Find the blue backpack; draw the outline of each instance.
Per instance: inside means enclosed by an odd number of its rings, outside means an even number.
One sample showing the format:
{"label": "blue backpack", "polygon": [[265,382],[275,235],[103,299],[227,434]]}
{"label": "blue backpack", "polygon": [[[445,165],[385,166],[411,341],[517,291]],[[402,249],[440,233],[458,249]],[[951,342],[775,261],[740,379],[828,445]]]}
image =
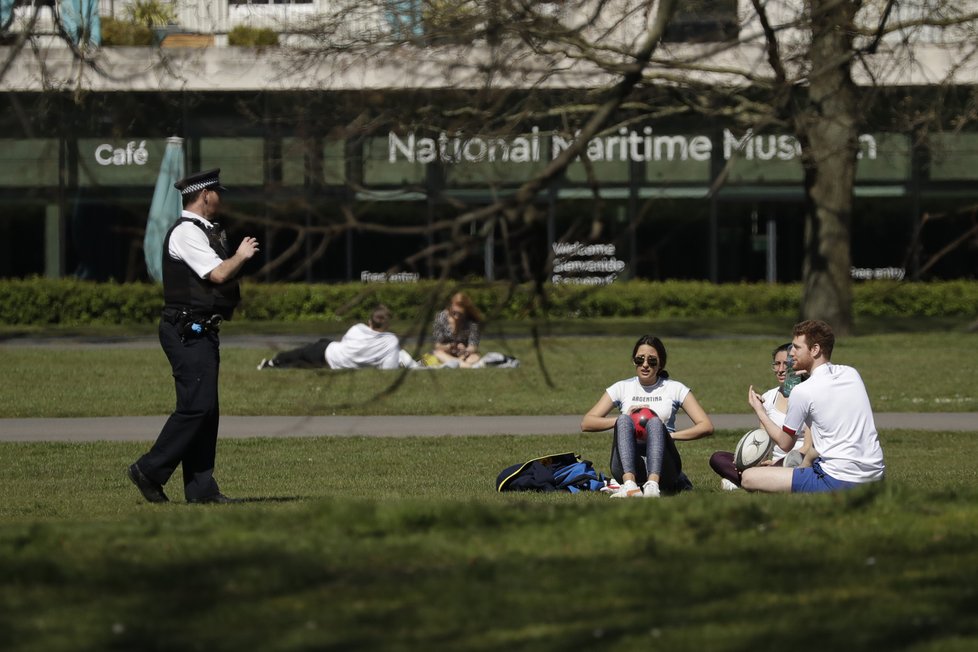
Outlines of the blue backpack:
{"label": "blue backpack", "polygon": [[534,458],[526,462],[508,467],[499,474],[496,481],[497,491],[567,491],[574,493],[581,491],[598,491],[606,485],[607,477],[595,470],[591,461],[582,459],[576,453],[568,452]]}

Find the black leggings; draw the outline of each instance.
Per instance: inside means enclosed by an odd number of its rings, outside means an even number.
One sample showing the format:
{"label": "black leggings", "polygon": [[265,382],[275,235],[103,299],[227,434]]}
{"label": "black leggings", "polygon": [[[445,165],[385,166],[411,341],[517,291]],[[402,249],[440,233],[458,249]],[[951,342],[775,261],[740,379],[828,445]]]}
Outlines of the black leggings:
{"label": "black leggings", "polygon": [[333,340],[327,338],[323,338],[314,343],[278,353],[272,361],[274,368],[312,368],[328,366],[325,356],[326,349]]}

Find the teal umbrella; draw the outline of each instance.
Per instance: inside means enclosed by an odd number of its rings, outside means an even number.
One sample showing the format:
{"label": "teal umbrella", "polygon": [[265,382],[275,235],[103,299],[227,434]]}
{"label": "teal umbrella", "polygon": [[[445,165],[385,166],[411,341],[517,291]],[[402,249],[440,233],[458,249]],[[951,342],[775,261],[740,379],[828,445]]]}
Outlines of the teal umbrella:
{"label": "teal umbrella", "polygon": [[99,7],[99,0],[62,0],[59,4],[61,24],[68,38],[75,44],[80,46],[89,44],[97,46],[101,44],[101,37]]}
{"label": "teal umbrella", "polygon": [[183,145],[183,139],[178,137],[169,137],[167,142],[154,192],[147,223],[144,241],[144,254],[149,275],[156,281],[162,281],[162,245],[167,232],[180,216],[182,209],[182,202],[180,192],[174,187],[174,183],[185,176]]}
{"label": "teal umbrella", "polygon": [[0,30],[6,31],[13,19],[13,11],[15,3],[15,0],[0,0]]}
{"label": "teal umbrella", "polygon": [[421,18],[421,5],[420,0],[394,0],[387,3],[386,19],[391,28],[400,36],[409,36],[418,37],[423,36],[423,26]]}

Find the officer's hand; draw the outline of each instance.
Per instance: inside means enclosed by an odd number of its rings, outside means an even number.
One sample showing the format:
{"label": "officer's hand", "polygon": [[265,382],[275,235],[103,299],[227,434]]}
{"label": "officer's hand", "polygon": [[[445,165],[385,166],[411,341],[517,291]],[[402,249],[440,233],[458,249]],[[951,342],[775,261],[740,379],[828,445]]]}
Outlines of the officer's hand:
{"label": "officer's hand", "polygon": [[256,238],[252,237],[244,237],[237,249],[236,254],[247,260],[252,258],[259,250],[258,242]]}

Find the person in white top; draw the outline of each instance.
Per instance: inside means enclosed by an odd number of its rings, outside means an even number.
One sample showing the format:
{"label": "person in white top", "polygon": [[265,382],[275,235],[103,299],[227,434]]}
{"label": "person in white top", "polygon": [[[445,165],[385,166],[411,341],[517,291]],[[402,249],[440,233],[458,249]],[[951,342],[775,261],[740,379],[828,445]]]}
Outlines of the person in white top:
{"label": "person in white top", "polygon": [[[675,493],[693,487],[682,471],[682,462],[675,444],[675,440],[694,440],[713,434],[713,424],[688,387],[669,378],[666,368],[666,350],[659,338],[648,335],[640,337],[633,348],[632,359],[637,371],[634,377],[617,382],[607,389],[583,418],[581,428],[585,432],[597,432],[614,428],[611,462],[611,473],[621,484],[619,489],[610,495],[614,498],[641,497],[658,497],[660,492]],[[675,418],[679,408],[683,409],[693,422],[691,427],[676,431]],[[644,435],[636,426],[632,413],[639,413],[644,409],[651,410],[644,426]],[[613,409],[619,410],[619,416],[608,416]]]}
{"label": "person in white top", "polygon": [[395,369],[399,367],[402,353],[398,336],[388,331],[392,315],[390,309],[379,303],[373,310],[367,322],[353,325],[338,342],[324,337],[314,343],[279,353],[271,359],[262,359],[257,369],[313,368],[354,369],[371,367],[383,369]]}
{"label": "person in white top", "polygon": [[831,360],[835,339],[831,326],[821,320],[807,320],[795,325],[793,330],[792,351],[795,370],[807,372],[808,379],[792,390],[784,423],[780,428],[768,416],[760,397],[751,386],[748,393],[748,403],[753,408],[766,432],[784,449],[792,448],[799,432],[806,426],[810,429],[813,449],[818,453],[811,467],[786,468],[770,466],[749,468],[742,473],[742,488],[755,491],[805,493],[842,490],[881,480],[885,472],[883,454],[866,388],[858,372],[850,366],[833,364]]}
{"label": "person in white top", "polygon": [[[771,367],[778,384],[769,390],[761,397],[766,413],[778,428],[783,426],[786,416],[788,400],[783,391],[788,369],[788,355],[792,344],[788,342],[777,347],[772,352],[772,362]],[[741,480],[741,474],[734,462],[734,453],[727,451],[717,451],[711,457],[709,463],[712,469],[726,481],[721,483],[721,488],[728,490],[739,488]],[[785,459],[790,451],[785,451],[779,446],[775,445],[771,459],[760,463],[763,465],[796,466],[804,459],[804,455],[810,445],[805,437],[798,437],[792,450],[799,453],[796,459]]]}

